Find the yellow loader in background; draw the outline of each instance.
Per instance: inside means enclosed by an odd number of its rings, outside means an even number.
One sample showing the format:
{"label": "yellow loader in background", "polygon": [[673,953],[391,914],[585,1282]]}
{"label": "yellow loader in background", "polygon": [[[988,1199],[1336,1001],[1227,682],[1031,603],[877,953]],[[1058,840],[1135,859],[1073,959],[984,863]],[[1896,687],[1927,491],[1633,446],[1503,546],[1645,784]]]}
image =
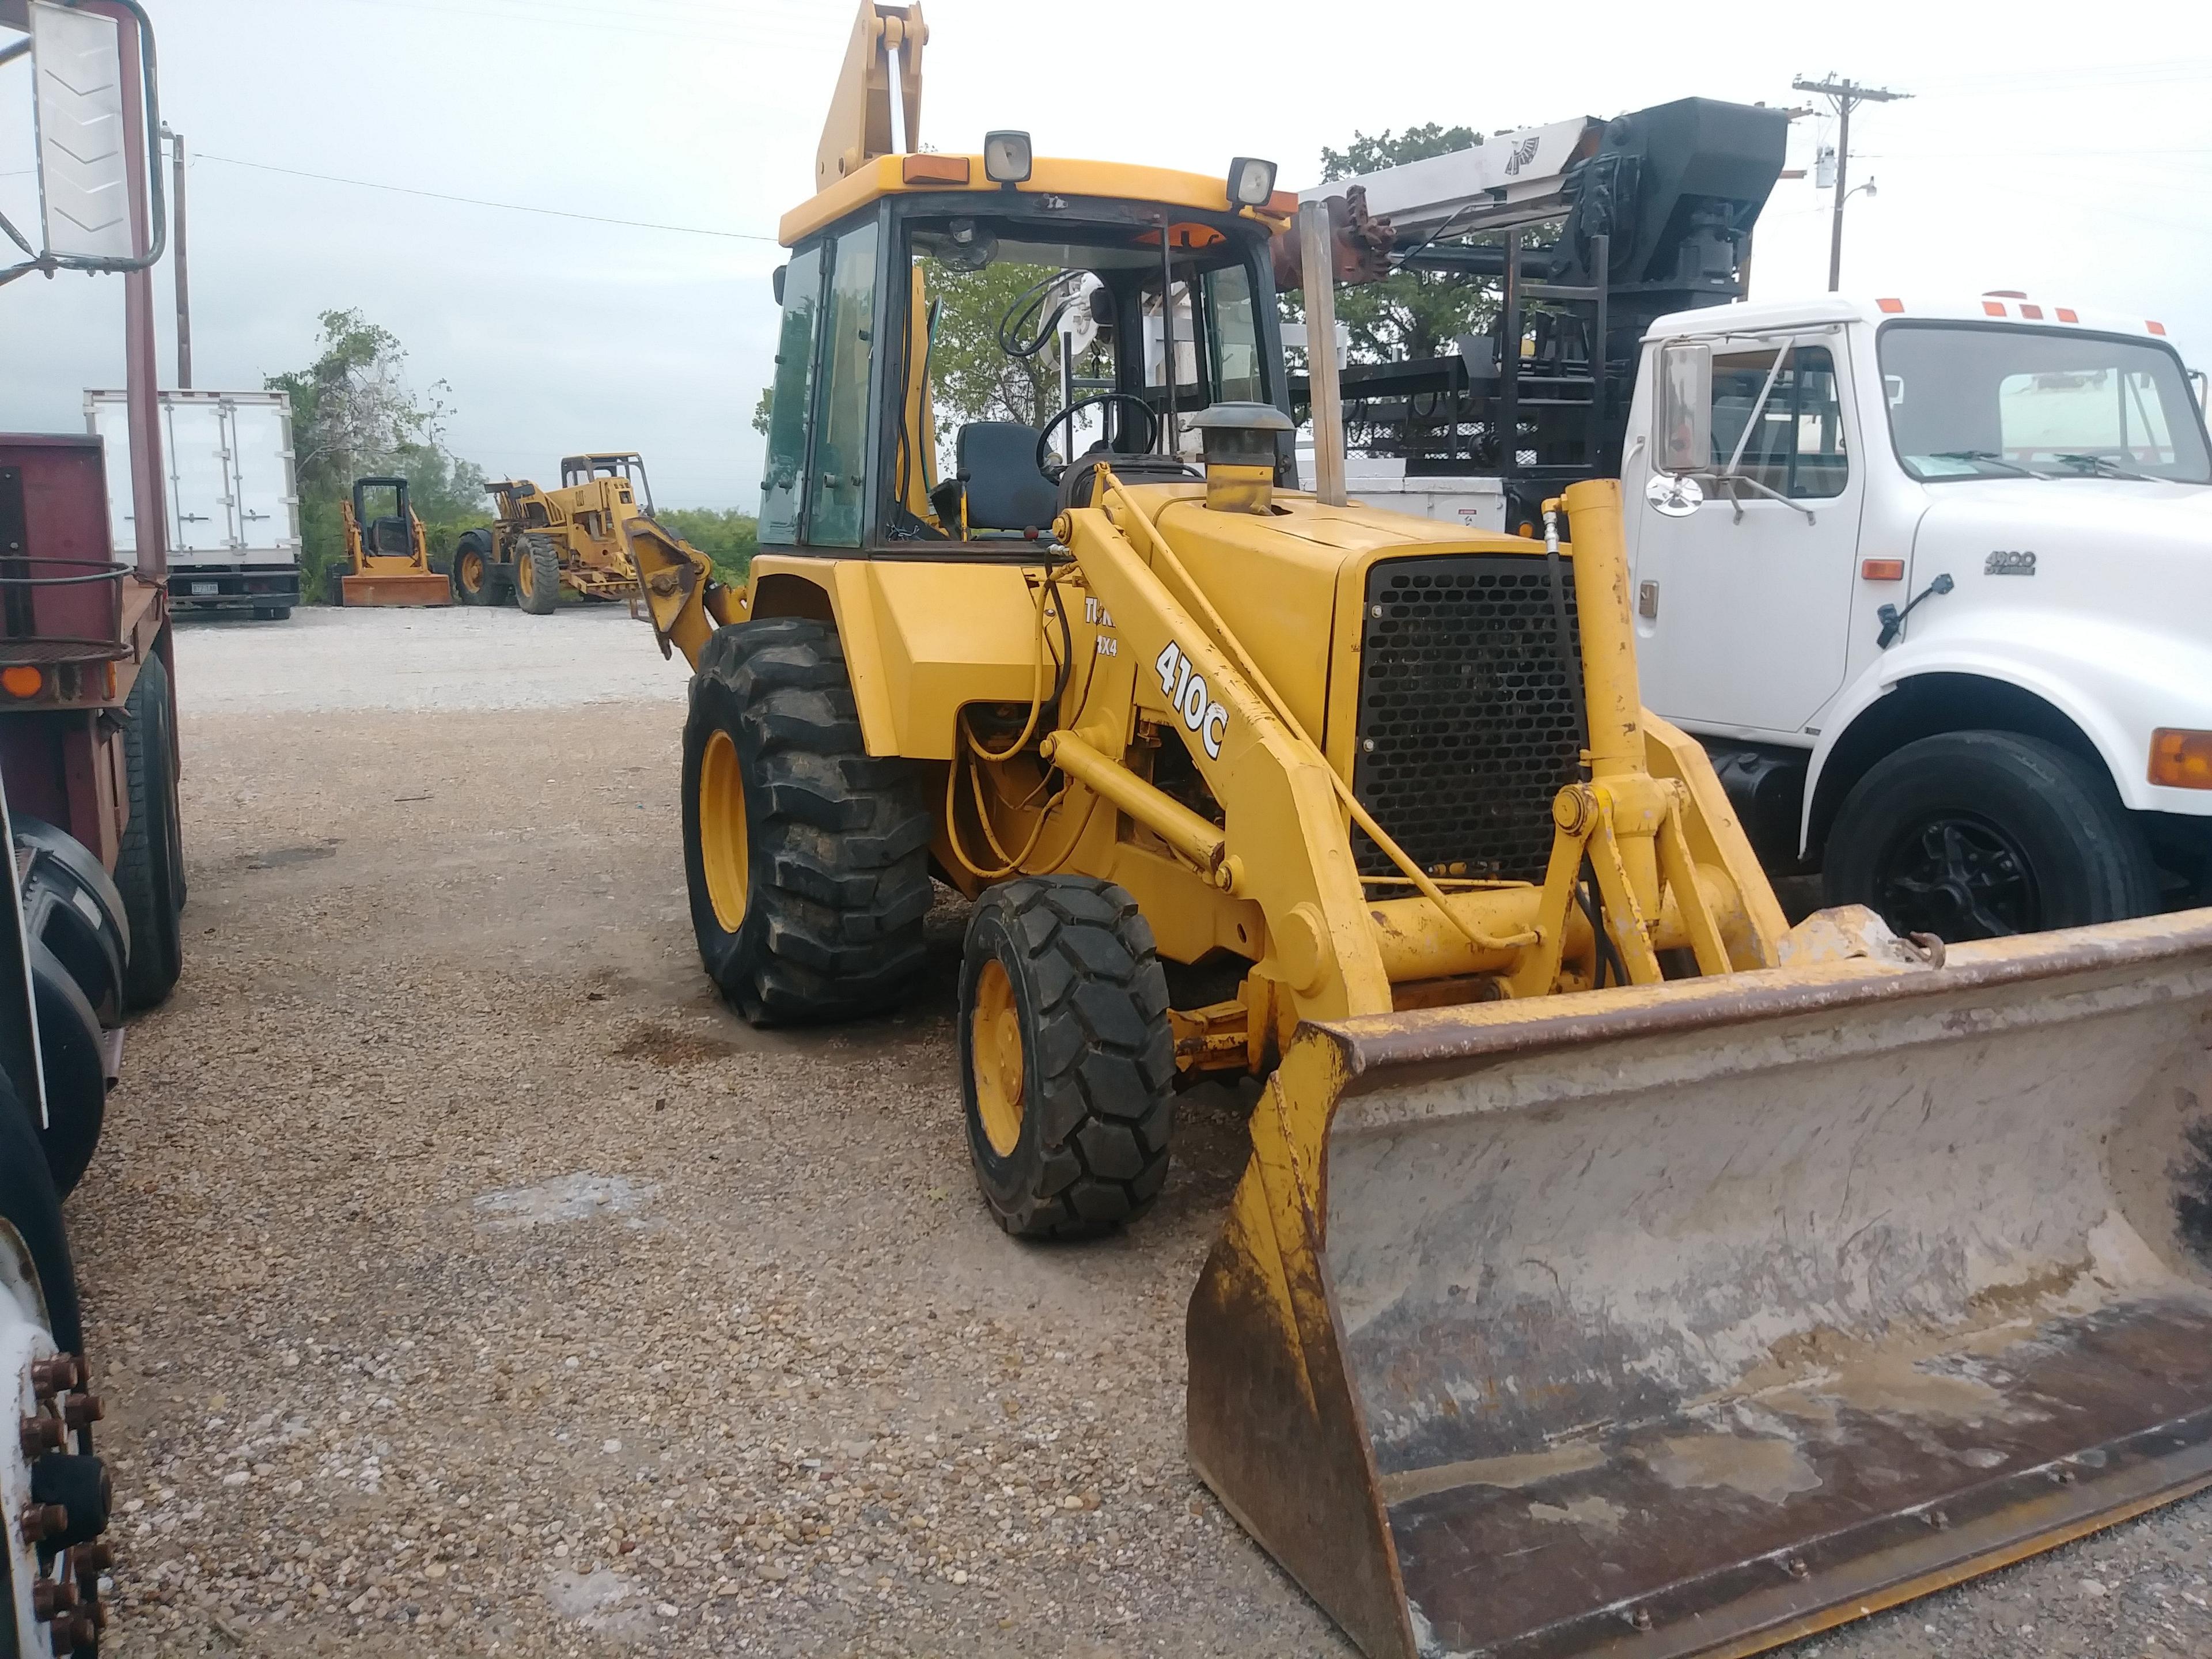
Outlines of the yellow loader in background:
{"label": "yellow loader in background", "polygon": [[501,480],[488,484],[497,514],[494,526],[464,533],[457,545],[453,580],[454,596],[463,605],[485,605],[509,599],[529,614],[550,614],[565,589],[592,600],[635,599],[638,589],[625,550],[624,526],[634,519],[652,517],[652,498],[642,459],[634,452],[572,455],[561,460],[562,487],[546,490],[526,480]]}
{"label": "yellow loader in background", "polygon": [[[431,569],[423,527],[410,505],[408,480],[398,477],[368,477],[356,480],[349,500],[340,502],[349,570],[341,579],[341,603],[348,606],[381,605],[438,606],[452,602],[448,577]],[[390,490],[392,512],[378,515],[369,511],[369,492]]]}
{"label": "yellow loader in background", "polygon": [[[1317,418],[1323,489],[1296,492],[1270,252],[1293,206],[1254,161],[1219,178],[1032,156],[1022,134],[993,133],[978,155],[917,152],[911,72],[904,154],[883,150],[894,49],[922,39],[918,8],[867,4],[848,66],[870,119],[824,135],[822,191],[790,216],[759,554],[740,592],[646,520],[626,531],[659,641],[694,664],[681,792],[690,911],[708,972],[749,1018],[788,1023],[865,1014],[916,986],[933,873],[972,897],[958,995],[967,1139],[985,1203],[1020,1238],[1075,1238],[1135,1219],[1162,1190],[1177,1090],[1207,1076],[1261,1076],[1249,1162],[1188,1307],[1190,1456],[1224,1504],[1371,1656],[1748,1655],[2003,1564],[2212,1483],[2212,919],[2201,913],[1954,947],[1893,938],[1863,909],[1786,924],[1699,746],[1640,708],[1616,486],[1574,485],[1532,542],[1329,500],[1334,429]],[[1025,264],[1046,304],[1085,305],[1112,390],[1041,420],[963,422],[941,466],[928,370],[932,274]],[[1319,210],[1302,216],[1304,270],[1332,258]],[[1005,319],[1014,347],[1051,331],[1042,311]]]}

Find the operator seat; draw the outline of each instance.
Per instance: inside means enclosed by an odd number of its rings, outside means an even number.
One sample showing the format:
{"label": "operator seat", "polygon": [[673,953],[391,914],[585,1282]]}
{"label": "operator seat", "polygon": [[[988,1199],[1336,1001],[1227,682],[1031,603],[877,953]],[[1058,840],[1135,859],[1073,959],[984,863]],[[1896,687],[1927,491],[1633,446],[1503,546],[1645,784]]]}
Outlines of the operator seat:
{"label": "operator seat", "polygon": [[412,553],[410,528],[405,520],[395,515],[386,515],[374,520],[370,527],[368,551],[380,556],[410,556]]}
{"label": "operator seat", "polygon": [[1059,509],[1054,486],[1038,468],[1035,456],[1041,434],[1037,428],[1011,422],[964,422],[956,438],[956,478],[969,530],[1048,531]]}

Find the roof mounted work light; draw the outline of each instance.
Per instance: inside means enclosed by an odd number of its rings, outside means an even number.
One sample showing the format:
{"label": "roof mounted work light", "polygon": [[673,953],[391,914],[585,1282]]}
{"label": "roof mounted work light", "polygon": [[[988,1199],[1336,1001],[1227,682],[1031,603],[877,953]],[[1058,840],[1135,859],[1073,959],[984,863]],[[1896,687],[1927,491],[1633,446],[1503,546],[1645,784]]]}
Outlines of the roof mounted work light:
{"label": "roof mounted work light", "polygon": [[1000,131],[986,134],[983,149],[984,169],[988,179],[1009,188],[1030,179],[1032,169],[1032,147],[1030,137],[1024,131]]}
{"label": "roof mounted work light", "polygon": [[1231,204],[1239,207],[1257,208],[1267,206],[1273,192],[1278,169],[1274,162],[1259,158],[1239,157],[1231,161],[1227,178],[1227,192]]}

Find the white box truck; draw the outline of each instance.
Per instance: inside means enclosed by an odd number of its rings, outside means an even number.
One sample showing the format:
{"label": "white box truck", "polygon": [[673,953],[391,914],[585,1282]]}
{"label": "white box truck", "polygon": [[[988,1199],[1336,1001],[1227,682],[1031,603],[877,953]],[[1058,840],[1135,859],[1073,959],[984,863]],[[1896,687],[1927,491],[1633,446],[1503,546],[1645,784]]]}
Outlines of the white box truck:
{"label": "white box truck", "polygon": [[[172,606],[177,612],[243,611],[262,620],[283,620],[299,602],[301,538],[289,398],[276,392],[163,391],[160,396],[167,478],[169,586]],[[107,445],[111,520],[118,557],[129,558],[137,545],[131,495],[125,396],[121,391],[91,391],[84,399],[88,428]]]}

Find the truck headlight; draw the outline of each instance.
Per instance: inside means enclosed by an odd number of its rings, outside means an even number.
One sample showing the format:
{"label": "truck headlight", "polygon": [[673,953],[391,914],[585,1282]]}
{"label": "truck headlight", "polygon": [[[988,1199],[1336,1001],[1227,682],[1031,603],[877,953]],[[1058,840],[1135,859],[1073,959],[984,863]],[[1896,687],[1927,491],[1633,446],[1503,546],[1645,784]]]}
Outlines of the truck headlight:
{"label": "truck headlight", "polygon": [[2154,785],[2189,789],[2212,789],[2212,731],[2160,728],[2153,732],[2148,778]]}

